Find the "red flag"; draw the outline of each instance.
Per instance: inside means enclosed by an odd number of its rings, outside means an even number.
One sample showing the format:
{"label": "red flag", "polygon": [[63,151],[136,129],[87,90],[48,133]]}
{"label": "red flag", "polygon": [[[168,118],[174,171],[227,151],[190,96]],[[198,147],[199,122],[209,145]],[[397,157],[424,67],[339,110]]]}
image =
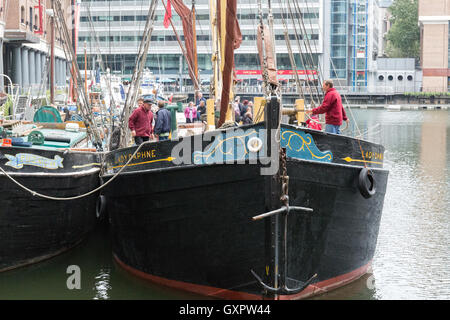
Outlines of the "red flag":
{"label": "red flag", "polygon": [[171,9],[171,4],[170,0],[167,1],[166,12],[164,17],[164,21],[163,23],[165,28],[168,28],[170,24],[170,20],[172,16]]}

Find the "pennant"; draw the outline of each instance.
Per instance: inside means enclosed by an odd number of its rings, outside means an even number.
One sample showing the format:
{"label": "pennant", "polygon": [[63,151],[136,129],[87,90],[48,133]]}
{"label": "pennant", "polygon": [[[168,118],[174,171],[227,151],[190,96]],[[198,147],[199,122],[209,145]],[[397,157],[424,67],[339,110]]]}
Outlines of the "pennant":
{"label": "pennant", "polygon": [[163,23],[165,28],[168,28],[170,25],[170,20],[172,16],[171,8],[171,4],[170,0],[167,1],[166,12],[164,17],[164,21]]}

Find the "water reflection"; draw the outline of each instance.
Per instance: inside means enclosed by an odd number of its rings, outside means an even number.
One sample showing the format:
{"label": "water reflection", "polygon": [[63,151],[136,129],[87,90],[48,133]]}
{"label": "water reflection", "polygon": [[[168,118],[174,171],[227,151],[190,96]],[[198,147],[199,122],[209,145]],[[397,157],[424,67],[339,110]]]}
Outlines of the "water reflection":
{"label": "water reflection", "polygon": [[100,269],[99,274],[95,277],[95,281],[94,285],[93,290],[96,293],[93,299],[96,300],[101,299],[105,300],[110,298],[109,292],[112,288],[110,284],[110,275],[111,271],[110,268],[105,269],[101,268],[103,269]]}
{"label": "water reflection", "polygon": [[385,157],[390,173],[377,247],[373,263],[373,272],[376,280],[374,298],[379,299],[450,299],[450,244],[448,226],[450,222],[448,206],[449,202],[449,177],[448,173],[450,149],[448,145],[449,123],[449,114],[445,111],[412,111],[394,112],[365,110],[359,113],[360,126],[366,128],[378,122],[382,125],[379,133],[371,136],[371,140],[381,143],[386,147]]}

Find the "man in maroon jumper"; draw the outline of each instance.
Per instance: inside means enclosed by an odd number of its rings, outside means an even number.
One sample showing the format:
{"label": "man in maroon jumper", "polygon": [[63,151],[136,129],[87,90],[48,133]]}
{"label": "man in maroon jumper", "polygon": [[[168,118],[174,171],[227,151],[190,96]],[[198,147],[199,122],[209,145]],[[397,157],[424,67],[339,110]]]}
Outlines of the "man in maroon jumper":
{"label": "man in maroon jumper", "polygon": [[137,146],[148,140],[152,137],[153,133],[153,129],[152,125],[153,119],[153,114],[151,110],[151,106],[153,101],[149,99],[144,100],[140,99],[139,107],[135,110],[129,118],[128,124]]}

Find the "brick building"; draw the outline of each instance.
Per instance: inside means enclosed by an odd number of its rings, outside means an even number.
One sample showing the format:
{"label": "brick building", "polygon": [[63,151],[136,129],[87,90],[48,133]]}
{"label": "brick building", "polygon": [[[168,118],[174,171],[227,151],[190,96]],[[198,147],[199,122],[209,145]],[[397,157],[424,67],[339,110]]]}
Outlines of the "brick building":
{"label": "brick building", "polygon": [[450,57],[449,52],[450,48],[449,39],[450,7],[450,0],[419,0],[419,22],[421,29],[421,61],[423,72],[423,91],[446,92],[450,84]]}
{"label": "brick building", "polygon": [[[47,69],[50,52],[51,28],[50,20],[51,11],[48,11],[51,7],[52,0],[0,0],[0,53],[0,74],[4,74],[10,78],[14,84],[18,84],[25,89],[30,86],[39,85],[45,75]],[[55,81],[56,85],[65,85],[68,71],[66,60],[62,46],[62,41],[61,36],[57,30],[55,33]],[[74,12],[72,4],[77,0],[60,0],[69,30],[73,29],[73,18]],[[6,78],[2,75],[0,86],[3,86]]]}

